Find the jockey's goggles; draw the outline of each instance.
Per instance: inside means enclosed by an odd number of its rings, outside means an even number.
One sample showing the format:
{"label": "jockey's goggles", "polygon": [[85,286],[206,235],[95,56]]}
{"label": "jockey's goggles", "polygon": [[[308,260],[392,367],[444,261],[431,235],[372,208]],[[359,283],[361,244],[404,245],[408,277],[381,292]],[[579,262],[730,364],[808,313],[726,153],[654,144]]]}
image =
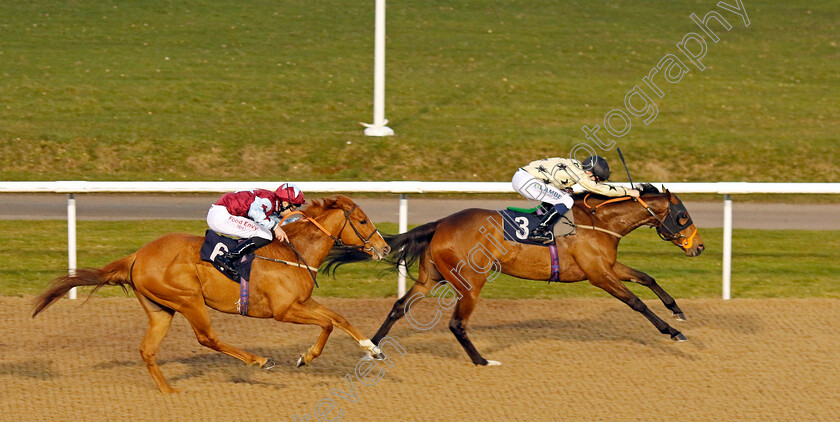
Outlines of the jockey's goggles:
{"label": "jockey's goggles", "polygon": [[300,204],[295,204],[289,203],[289,205],[283,205],[281,202],[280,207],[280,212],[283,212],[287,210],[291,210],[293,211],[300,207]]}

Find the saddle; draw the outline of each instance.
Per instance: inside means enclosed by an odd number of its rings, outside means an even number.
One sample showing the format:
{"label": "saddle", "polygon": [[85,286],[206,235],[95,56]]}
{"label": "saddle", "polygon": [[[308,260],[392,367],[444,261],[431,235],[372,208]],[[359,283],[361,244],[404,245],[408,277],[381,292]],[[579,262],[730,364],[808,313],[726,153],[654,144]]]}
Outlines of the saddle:
{"label": "saddle", "polygon": [[[529,209],[516,207],[509,207],[506,209],[498,211],[504,220],[504,238],[508,240],[531,245],[544,246],[549,246],[549,244],[538,243],[528,240],[532,230],[537,227],[542,217],[543,211],[538,207]],[[575,234],[575,227],[573,213],[570,208],[552,227],[555,238],[560,238]]]}

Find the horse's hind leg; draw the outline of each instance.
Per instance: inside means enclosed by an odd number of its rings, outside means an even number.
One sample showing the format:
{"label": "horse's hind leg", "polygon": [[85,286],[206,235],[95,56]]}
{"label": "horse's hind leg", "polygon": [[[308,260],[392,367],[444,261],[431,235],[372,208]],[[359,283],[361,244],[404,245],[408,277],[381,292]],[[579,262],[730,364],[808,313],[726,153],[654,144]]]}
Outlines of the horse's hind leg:
{"label": "horse's hind leg", "polygon": [[163,339],[168,331],[174,315],[174,310],[160,305],[153,302],[135,290],[135,293],[142,306],[149,318],[149,327],[140,348],[140,353],[142,358],[145,362],[152,377],[161,392],[168,393],[173,393],[177,391],[168,385],[159,367],[156,362],[156,354]]}
{"label": "horse's hind leg", "polygon": [[408,299],[413,297],[419,293],[424,297],[428,295],[432,288],[440,281],[444,279],[443,277],[431,261],[427,251],[422,259],[418,272],[418,277],[415,283],[404,296],[398,299],[393,306],[392,309],[372,339],[374,344],[378,344],[389,332],[395,323],[406,314],[406,308],[409,303]]}
{"label": "horse's hind leg", "polygon": [[459,301],[454,312],[449,325],[450,330],[455,336],[467,353],[472,361],[476,365],[482,365],[495,366],[501,364],[496,361],[489,361],[482,357],[468,337],[466,331],[467,323],[476,305],[478,292],[476,292],[474,297],[469,293],[465,294]]}
{"label": "horse's hind leg", "polygon": [[263,368],[268,369],[275,365],[271,360],[244,351],[220,341],[211,327],[210,320],[207,310],[203,303],[188,302],[179,311],[190,323],[200,344],[204,346],[236,358],[244,362],[249,365],[256,364]]}
{"label": "horse's hind leg", "polygon": [[[395,302],[385,321],[382,324],[372,339],[374,344],[378,344],[389,332],[398,320],[405,316],[408,303],[408,299],[413,297],[419,293],[424,297],[431,291],[430,287],[426,285],[422,284],[418,281],[406,294]],[[436,283],[429,283],[433,285]],[[413,300],[411,303],[415,303]]]}
{"label": "horse's hind leg", "polygon": [[672,311],[674,318],[681,321],[685,321],[685,316],[672,297],[656,282],[654,278],[645,273],[627,266],[617,261],[613,268],[619,278],[623,281],[631,281],[650,288],[660,299],[667,308]]}

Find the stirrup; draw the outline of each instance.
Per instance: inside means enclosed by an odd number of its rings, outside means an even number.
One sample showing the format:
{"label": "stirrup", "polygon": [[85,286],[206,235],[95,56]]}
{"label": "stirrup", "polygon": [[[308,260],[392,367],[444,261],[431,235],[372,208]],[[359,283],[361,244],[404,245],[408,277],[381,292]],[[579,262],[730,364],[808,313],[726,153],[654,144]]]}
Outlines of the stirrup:
{"label": "stirrup", "polygon": [[233,275],[237,280],[239,277],[239,272],[232,266],[233,262],[229,258],[225,256],[221,256],[217,258],[215,263],[220,271],[226,274]]}
{"label": "stirrup", "polygon": [[554,235],[550,230],[546,234],[538,233],[532,233],[527,239],[530,241],[546,244],[552,243],[555,239]]}

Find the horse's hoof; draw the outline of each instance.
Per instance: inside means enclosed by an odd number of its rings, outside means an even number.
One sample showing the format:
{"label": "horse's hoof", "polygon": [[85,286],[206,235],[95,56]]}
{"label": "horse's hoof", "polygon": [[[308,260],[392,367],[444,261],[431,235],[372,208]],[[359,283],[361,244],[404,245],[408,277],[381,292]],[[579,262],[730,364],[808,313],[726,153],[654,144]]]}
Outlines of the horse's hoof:
{"label": "horse's hoof", "polygon": [[300,356],[296,363],[296,367],[301,367],[305,365],[307,365],[306,364],[305,360],[303,356]]}
{"label": "horse's hoof", "polygon": [[673,316],[676,320],[682,321],[686,321],[685,315],[681,312],[677,313],[674,313]]}
{"label": "horse's hoof", "polygon": [[371,359],[379,361],[383,361],[387,358],[386,357],[383,353],[377,353],[375,354],[370,354],[368,355]]}
{"label": "horse's hoof", "polygon": [[492,360],[488,360],[486,366],[500,366],[502,365],[501,362]]}
{"label": "horse's hoof", "polygon": [[681,333],[677,333],[671,337],[673,341],[679,342],[686,341],[687,341],[687,337]]}
{"label": "horse's hoof", "polygon": [[272,369],[275,365],[275,363],[273,360],[269,359],[267,359],[265,363],[262,366],[261,364],[261,369],[268,370]]}

